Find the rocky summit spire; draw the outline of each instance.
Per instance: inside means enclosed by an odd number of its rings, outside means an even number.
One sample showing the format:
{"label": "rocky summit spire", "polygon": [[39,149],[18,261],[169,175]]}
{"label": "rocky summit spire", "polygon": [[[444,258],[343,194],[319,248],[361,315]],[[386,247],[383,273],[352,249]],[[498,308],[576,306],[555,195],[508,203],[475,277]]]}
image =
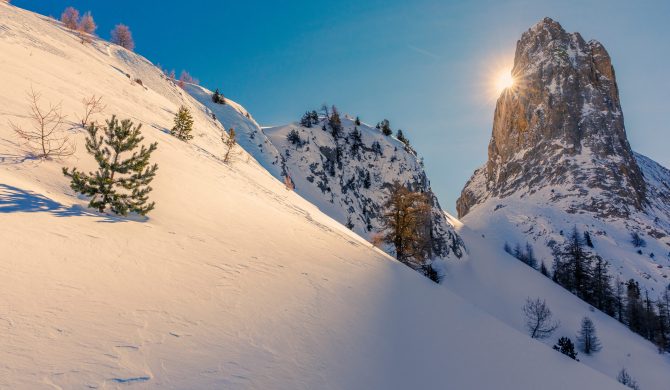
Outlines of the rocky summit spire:
{"label": "rocky summit spire", "polygon": [[534,194],[547,187],[548,200],[566,199],[566,207],[569,212],[589,211],[604,216],[627,216],[631,211],[641,209],[645,203],[645,181],[627,140],[614,69],[609,55],[601,43],[594,41],[585,42],[579,33],[567,33],[560,24],[548,17],[523,33],[517,44],[512,74],[516,85],[504,91],[497,101],[487,163],[475,173],[467,184],[457,202],[458,215],[462,217],[474,206],[491,197],[503,198],[515,194],[522,196]]}

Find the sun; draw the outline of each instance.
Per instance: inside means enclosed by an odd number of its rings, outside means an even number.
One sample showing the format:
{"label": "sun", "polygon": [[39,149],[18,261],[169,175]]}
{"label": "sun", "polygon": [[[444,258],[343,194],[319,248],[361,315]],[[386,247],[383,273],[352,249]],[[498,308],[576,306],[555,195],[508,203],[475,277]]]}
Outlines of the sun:
{"label": "sun", "polygon": [[498,95],[505,91],[505,90],[514,86],[515,82],[514,78],[512,75],[510,70],[506,69],[499,72],[496,78],[495,84],[496,91]]}

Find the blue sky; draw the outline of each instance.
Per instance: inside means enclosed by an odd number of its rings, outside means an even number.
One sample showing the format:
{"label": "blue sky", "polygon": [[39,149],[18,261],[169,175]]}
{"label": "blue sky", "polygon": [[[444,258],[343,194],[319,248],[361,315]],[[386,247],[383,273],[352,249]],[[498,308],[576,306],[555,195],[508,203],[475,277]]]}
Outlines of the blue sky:
{"label": "blue sky", "polygon": [[516,42],[522,32],[545,16],[553,17],[569,31],[579,31],[585,39],[601,40],[610,53],[616,71],[629,139],[634,149],[670,167],[670,125],[666,119],[670,104],[670,82],[667,65],[670,61],[670,22],[670,1],[530,1],[524,0],[502,1],[373,0],[311,1],[184,1],[14,0],[15,5],[57,18],[67,5],[92,12],[99,26],[98,34],[106,39],[115,23],[129,24],[135,38],[137,52],[169,69],[187,70],[209,88],[220,88],[226,96],[246,106],[263,125],[275,125],[297,120],[303,111],[329,103],[372,124],[387,117],[394,128],[402,128],[425,160],[428,174],[444,208],[453,212],[455,200],[474,169],[485,162],[496,98],[491,91],[492,75],[511,65]]}

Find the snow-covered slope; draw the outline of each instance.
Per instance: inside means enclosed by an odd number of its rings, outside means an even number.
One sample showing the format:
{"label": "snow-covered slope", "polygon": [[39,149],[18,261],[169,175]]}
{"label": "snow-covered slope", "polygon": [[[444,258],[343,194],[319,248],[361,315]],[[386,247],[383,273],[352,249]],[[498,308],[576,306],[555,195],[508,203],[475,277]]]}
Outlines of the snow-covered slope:
{"label": "snow-covered slope", "polygon": [[467,261],[447,263],[446,276],[442,285],[519,331],[525,331],[524,317],[521,309],[528,297],[545,299],[555,318],[560,321],[560,326],[551,338],[544,341],[548,348],[555,344],[559,337],[565,336],[575,340],[583,317],[588,316],[593,320],[602,345],[602,351],[588,356],[580,352],[578,356],[582,364],[589,366],[615,379],[622,367],[636,379],[642,390],[658,390],[667,389],[670,382],[670,355],[660,354],[651,342],[632,332],[623,324],[592,307],[541,274],[502,250],[503,244],[524,237],[515,227],[502,218],[487,219],[485,223],[474,224],[475,214],[467,216],[466,223],[460,225],[454,220],[458,232],[469,249],[469,255]]}
{"label": "snow-covered slope", "polygon": [[[377,250],[280,183],[243,151],[234,164],[222,164],[221,125],[210,117],[208,110],[168,81],[145,59],[102,41],[82,46],[78,38],[52,21],[0,2],[0,111],[0,387],[22,389],[45,388],[304,389],[508,388],[512,389],[621,388],[615,381],[551,350],[493,318]],[[107,109],[96,121],[114,113],[142,124],[145,142],[159,142],[154,157],[160,168],[151,195],[157,205],[148,220],[122,219],[86,210],[86,200],[75,197],[60,171],[61,165],[91,168],[91,160],[82,147],[84,136],[80,130],[71,130],[79,148],[75,155],[62,161],[25,160],[7,121],[21,122],[27,110],[23,92],[31,87],[42,92],[43,104],[62,102],[64,112],[73,116],[81,111],[79,100],[94,93],[103,95]],[[195,117],[195,139],[187,144],[166,134],[178,105],[189,105]],[[141,78],[145,87],[130,82],[125,73]]]}

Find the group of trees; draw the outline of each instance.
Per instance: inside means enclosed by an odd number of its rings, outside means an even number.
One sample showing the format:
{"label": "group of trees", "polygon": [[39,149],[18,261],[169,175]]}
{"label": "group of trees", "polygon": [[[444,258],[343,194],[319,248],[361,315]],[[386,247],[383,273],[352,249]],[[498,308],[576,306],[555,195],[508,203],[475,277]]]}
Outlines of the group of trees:
{"label": "group of trees", "polygon": [[212,96],[212,101],[215,103],[220,104],[224,104],[225,106],[226,102],[225,97],[220,93],[218,87]]}
{"label": "group of trees", "polygon": [[533,247],[527,242],[524,250],[518,242],[515,246],[513,250],[507,241],[504,246],[504,250],[509,254],[531,267],[537,269],[538,265],[538,261],[535,257]]}
{"label": "group of trees", "polygon": [[[192,133],[194,121],[190,110],[185,106],[181,106],[175,115],[174,120],[174,125],[170,132],[171,135],[185,142],[190,141],[193,137]],[[234,149],[237,144],[236,134],[234,128],[230,128],[227,134],[224,129],[220,139],[226,148],[226,150],[222,158],[224,163],[228,163],[233,155]]]}
{"label": "group of trees", "polygon": [[314,110],[310,111],[308,111],[304,113],[300,120],[300,125],[304,127],[310,128],[314,125],[318,124],[319,122],[319,118],[318,113]]}
{"label": "group of trees", "polygon": [[[526,302],[522,309],[525,320],[525,326],[531,338],[544,339],[550,337],[559,326],[560,322],[553,319],[553,315],[545,300],[538,298],[533,299],[527,298]],[[588,355],[600,351],[601,347],[600,341],[596,333],[596,329],[592,320],[588,317],[584,317],[581,322],[581,326],[576,339],[579,350]],[[552,348],[578,361],[575,346],[569,337],[564,336],[559,338],[557,344]]]}
{"label": "group of trees", "polygon": [[78,10],[72,7],[67,7],[61,15],[61,21],[65,27],[79,32],[83,43],[89,41],[94,34],[97,28],[97,26],[90,11],[88,11],[81,16]]}
{"label": "group of trees", "polygon": [[[69,29],[79,32],[83,43],[90,42],[95,33],[97,26],[93,17],[89,10],[80,17],[80,11],[72,7],[67,7],[63,12],[60,19],[64,26]],[[110,41],[131,51],[134,50],[135,44],[129,27],[123,24],[117,24],[111,32],[111,37]]]}
{"label": "group of trees", "polygon": [[[609,271],[609,263],[588,249],[594,247],[593,240],[588,232],[581,234],[575,226],[563,245],[555,247],[552,279],[556,282],[596,308],[624,323],[633,331],[655,343],[660,351],[670,352],[670,290],[665,289],[657,301],[652,300],[646,290],[643,295],[637,282],[631,279],[624,283],[617,277],[614,281]],[[634,233],[631,237],[631,242],[635,245],[643,245],[644,240]]]}

